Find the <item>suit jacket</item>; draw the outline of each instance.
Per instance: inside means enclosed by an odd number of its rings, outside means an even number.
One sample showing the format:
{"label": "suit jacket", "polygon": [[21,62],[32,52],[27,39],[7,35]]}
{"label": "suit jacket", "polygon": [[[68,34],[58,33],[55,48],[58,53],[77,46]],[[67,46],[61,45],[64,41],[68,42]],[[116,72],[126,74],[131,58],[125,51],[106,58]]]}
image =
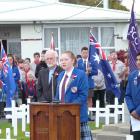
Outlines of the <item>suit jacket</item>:
{"label": "suit jacket", "polygon": [[[87,122],[88,120],[88,113],[87,115],[88,110],[87,105],[88,89],[88,80],[87,76],[84,71],[80,70],[76,68],[75,67],[72,73],[71,77],[68,83],[67,88],[66,90],[64,99],[65,103],[75,103],[80,104],[81,108],[80,106],[80,121],[83,122]],[[63,71],[63,73],[62,71],[58,77],[57,82],[58,82],[57,86],[56,95],[55,99],[58,100],[59,100],[59,96],[60,92],[59,94],[60,83],[64,75],[65,71]]]}
{"label": "suit jacket", "polygon": [[[94,87],[94,81],[92,77],[93,75],[97,75],[98,73],[97,67],[94,63],[90,64],[89,62],[89,67],[91,67],[91,71],[88,75],[88,79],[89,89],[93,89]],[[83,70],[84,70],[84,64],[83,59],[79,59],[79,61],[77,63],[77,68]]]}
{"label": "suit jacket", "polygon": [[[45,68],[40,71],[39,72],[38,78],[37,89],[37,100],[40,101],[46,101],[51,102],[52,100],[52,78],[49,84],[49,68]],[[56,92],[57,78],[59,74],[62,70],[63,69],[59,66],[57,66],[54,72],[53,77],[53,89],[54,93],[53,91],[54,97]]]}
{"label": "suit jacket", "polygon": [[[138,70],[136,70],[129,74],[127,87],[126,90],[126,102],[129,110],[131,113],[134,109],[136,111],[139,116],[140,116],[140,81],[138,81],[138,72],[139,74]],[[139,77],[140,79],[140,74]]]}
{"label": "suit jacket", "polygon": [[39,71],[45,68],[47,68],[47,65],[45,61],[40,61],[40,62],[36,67],[35,73],[35,77],[38,78],[38,75]]}

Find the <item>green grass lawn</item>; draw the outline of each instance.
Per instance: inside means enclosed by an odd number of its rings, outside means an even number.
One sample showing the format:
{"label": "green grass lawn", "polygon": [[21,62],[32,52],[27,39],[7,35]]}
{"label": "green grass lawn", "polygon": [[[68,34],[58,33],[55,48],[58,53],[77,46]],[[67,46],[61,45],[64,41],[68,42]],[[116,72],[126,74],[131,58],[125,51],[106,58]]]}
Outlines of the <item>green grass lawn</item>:
{"label": "green grass lawn", "polygon": [[[0,135],[0,138],[4,139],[5,137],[6,139],[6,128],[10,128],[11,132],[11,137],[12,139],[23,140],[29,140],[30,138],[29,137],[25,137],[24,132],[23,134],[22,129],[21,122],[18,123],[18,136],[16,137],[13,136],[13,131],[12,124],[9,122],[5,120],[3,120],[1,121],[0,119],[0,128],[2,132]],[[26,131],[29,131],[29,125],[27,125]]]}
{"label": "green grass lawn", "polygon": [[[18,136],[16,137],[13,136],[13,131],[12,124],[6,120],[0,120],[0,128],[2,132],[0,135],[1,140],[2,139],[5,139],[6,137],[6,128],[10,128],[11,132],[11,137],[12,139],[23,140],[29,140],[30,138],[29,137],[25,137],[25,135],[22,131],[22,129],[21,122],[18,123]],[[95,126],[95,122],[90,121],[89,124],[89,125],[92,130],[97,129]],[[27,131],[29,132],[30,129],[28,124],[26,130]],[[102,124],[100,124],[99,129],[102,128]]]}

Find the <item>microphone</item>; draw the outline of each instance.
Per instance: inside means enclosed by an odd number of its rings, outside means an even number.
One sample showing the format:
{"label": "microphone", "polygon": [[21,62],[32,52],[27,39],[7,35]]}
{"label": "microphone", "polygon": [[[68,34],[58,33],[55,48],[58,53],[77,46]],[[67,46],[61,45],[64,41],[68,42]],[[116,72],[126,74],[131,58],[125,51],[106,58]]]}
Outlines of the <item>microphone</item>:
{"label": "microphone", "polygon": [[55,103],[60,103],[60,101],[59,100],[55,100],[54,95],[54,76],[56,75],[52,74],[51,78],[52,82],[51,84],[52,88],[52,100],[51,98],[52,101],[50,102]]}

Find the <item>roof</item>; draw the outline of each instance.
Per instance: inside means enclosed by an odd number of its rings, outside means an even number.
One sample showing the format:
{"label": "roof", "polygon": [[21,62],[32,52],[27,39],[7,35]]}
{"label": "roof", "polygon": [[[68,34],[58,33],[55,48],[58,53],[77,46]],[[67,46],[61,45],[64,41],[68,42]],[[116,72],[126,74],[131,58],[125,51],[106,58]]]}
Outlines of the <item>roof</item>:
{"label": "roof", "polygon": [[[104,9],[102,8],[85,6],[81,5],[69,4],[58,2],[48,2],[44,0],[1,0],[0,3],[0,23],[7,22],[11,22],[15,23],[17,22],[21,23],[25,22],[26,23],[38,21],[39,22],[43,22],[54,23],[81,22],[81,21],[86,22],[92,21],[93,22],[113,22],[111,21],[120,22],[127,22],[130,18],[130,12],[122,11],[118,10]],[[139,19],[140,21],[140,15],[137,15],[137,19]]]}

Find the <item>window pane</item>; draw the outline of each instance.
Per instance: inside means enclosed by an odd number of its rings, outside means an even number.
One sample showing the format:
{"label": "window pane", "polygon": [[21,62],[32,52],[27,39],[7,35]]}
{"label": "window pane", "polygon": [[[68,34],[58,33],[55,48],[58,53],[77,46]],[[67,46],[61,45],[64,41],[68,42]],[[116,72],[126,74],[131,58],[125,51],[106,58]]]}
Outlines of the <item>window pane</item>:
{"label": "window pane", "polygon": [[52,31],[53,33],[54,40],[55,46],[55,48],[58,48],[58,29],[56,28],[45,28],[44,31],[44,44],[45,42],[44,47],[46,48],[50,48],[51,37]]}
{"label": "window pane", "polygon": [[15,55],[21,58],[21,43],[19,42],[8,42],[8,53]]}
{"label": "window pane", "polygon": [[75,55],[80,54],[80,51],[83,46],[88,46],[89,44],[89,34],[90,28],[86,27],[74,27],[70,28],[61,28],[61,52],[65,52],[64,51],[68,50],[72,51]]}
{"label": "window pane", "polygon": [[91,29],[91,33],[93,34],[97,41],[99,41],[98,38],[98,29],[99,28],[95,27]]}
{"label": "window pane", "polygon": [[114,33],[114,28],[112,27],[101,27],[101,46],[104,47],[114,47],[114,35],[113,37]]}

